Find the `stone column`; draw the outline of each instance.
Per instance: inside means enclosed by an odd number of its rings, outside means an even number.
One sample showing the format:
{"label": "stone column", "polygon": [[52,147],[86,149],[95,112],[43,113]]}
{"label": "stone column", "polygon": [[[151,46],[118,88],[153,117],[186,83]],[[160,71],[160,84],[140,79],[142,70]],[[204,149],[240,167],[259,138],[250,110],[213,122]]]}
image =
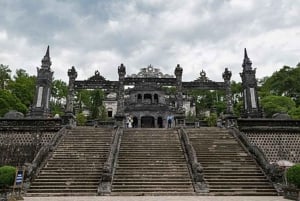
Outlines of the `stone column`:
{"label": "stone column", "polygon": [[226,92],[226,103],[227,107],[226,112],[228,114],[233,114],[232,96],[231,89],[231,85],[230,80],[232,75],[231,71],[228,70],[228,68],[225,68],[225,70],[223,74],[223,77],[226,89],[225,88]]}
{"label": "stone column", "polygon": [[174,73],[176,77],[176,84],[177,92],[176,96],[177,102],[177,107],[178,111],[183,111],[183,103],[182,86],[182,73],[183,69],[181,68],[179,64],[178,63],[175,69]]}
{"label": "stone column", "polygon": [[124,88],[124,83],[126,72],[126,68],[122,63],[118,68],[119,79],[118,96],[117,108],[117,112],[115,116],[116,122],[118,126],[124,126],[124,121],[125,117],[124,110],[124,97],[125,93]]}
{"label": "stone column", "polygon": [[68,70],[69,84],[68,89],[68,93],[66,103],[65,113],[62,118],[63,118],[63,123],[72,127],[75,126],[75,120],[74,122],[75,116],[73,113],[74,112],[73,101],[74,103],[75,88],[75,81],[77,77],[77,73],[74,66],[72,66],[72,68]]}
{"label": "stone column", "polygon": [[179,64],[177,64],[177,65],[174,72],[176,77],[176,84],[177,92],[176,96],[177,106],[177,110],[175,115],[176,121],[176,126],[184,126],[185,124],[185,111],[183,107],[183,101],[182,84],[182,73],[183,69],[181,68]]}
{"label": "stone column", "polygon": [[68,70],[69,84],[68,89],[68,93],[66,103],[67,101],[66,106],[65,113],[73,113],[73,108],[74,110],[73,106],[74,96],[75,88],[73,87],[75,87],[74,83],[75,85],[75,80],[77,77],[77,73],[74,66],[72,66],[72,68]]}

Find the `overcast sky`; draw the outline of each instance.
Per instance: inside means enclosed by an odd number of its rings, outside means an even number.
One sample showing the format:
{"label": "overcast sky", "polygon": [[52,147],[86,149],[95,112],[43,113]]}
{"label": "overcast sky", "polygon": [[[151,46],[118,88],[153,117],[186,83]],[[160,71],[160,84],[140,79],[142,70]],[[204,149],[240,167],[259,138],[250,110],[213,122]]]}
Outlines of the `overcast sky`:
{"label": "overcast sky", "polygon": [[237,81],[241,80],[239,75],[243,58],[243,49],[246,47],[254,68],[257,68],[257,78],[269,76],[284,65],[295,66],[300,60],[300,1],[296,0],[174,0],[115,0],[37,0],[0,0],[0,63],[8,65],[14,73],[16,69],[24,68],[29,74],[36,75],[36,67],[41,65],[41,61],[49,44],[50,52],[55,79],[62,79],[67,82],[67,70],[74,65],[78,72],[78,80],[85,79],[93,75],[95,70],[99,70],[102,75],[110,80],[117,80],[117,68],[122,62],[126,66],[127,74],[137,73],[140,68],[146,67],[150,64],[159,69],[164,73],[173,74],[175,66],[179,63],[183,68],[183,80],[188,81],[195,80],[202,69],[206,71],[207,75],[211,80],[222,81],[222,73],[227,66],[232,72],[232,79]]}

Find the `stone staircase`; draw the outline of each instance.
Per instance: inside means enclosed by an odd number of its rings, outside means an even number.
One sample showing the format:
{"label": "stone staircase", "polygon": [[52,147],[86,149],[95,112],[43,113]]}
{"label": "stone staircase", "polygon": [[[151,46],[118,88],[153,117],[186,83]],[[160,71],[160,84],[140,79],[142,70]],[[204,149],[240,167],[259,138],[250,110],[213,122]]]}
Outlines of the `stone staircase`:
{"label": "stone staircase", "polygon": [[102,171],[103,165],[107,158],[109,152],[113,130],[111,129],[96,128],[90,127],[77,127],[77,128],[70,130],[58,146],[47,163],[42,169],[38,176],[32,183],[28,191],[26,196],[93,196],[97,195],[97,191]]}
{"label": "stone staircase", "polygon": [[277,193],[260,168],[248,153],[243,148],[238,142],[227,130],[218,128],[202,128],[198,129],[186,129],[191,142],[196,152],[198,161],[200,162],[204,169],[204,176],[209,186],[210,195],[237,195],[270,196],[277,195]]}
{"label": "stone staircase", "polygon": [[122,138],[118,160],[117,168],[113,179],[111,195],[194,195],[194,190],[186,160],[180,143],[177,131],[172,129],[125,129]]}

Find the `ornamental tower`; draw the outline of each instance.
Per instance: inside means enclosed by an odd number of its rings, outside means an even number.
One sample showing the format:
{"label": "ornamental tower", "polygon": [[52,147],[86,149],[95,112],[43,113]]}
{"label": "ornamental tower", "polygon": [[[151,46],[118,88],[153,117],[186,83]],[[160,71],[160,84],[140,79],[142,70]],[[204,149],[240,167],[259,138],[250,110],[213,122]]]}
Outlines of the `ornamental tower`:
{"label": "ornamental tower", "polygon": [[255,74],[256,74],[256,69],[252,69],[252,63],[250,59],[248,57],[246,47],[244,50],[244,60],[242,65],[243,69],[243,71],[240,75],[242,80],[243,98],[244,103],[243,105],[243,109],[241,113],[241,117],[246,118],[261,118],[262,116],[262,112],[259,103],[258,95],[257,90],[257,82]]}
{"label": "ornamental tower", "polygon": [[51,92],[51,88],[52,82],[53,73],[50,68],[51,64],[52,64],[50,58],[49,47],[48,45],[46,53],[44,57],[41,62],[42,62],[41,68],[37,68],[37,74],[36,91],[32,107],[30,113],[30,117],[39,118],[46,118],[50,117],[50,109],[49,104]]}

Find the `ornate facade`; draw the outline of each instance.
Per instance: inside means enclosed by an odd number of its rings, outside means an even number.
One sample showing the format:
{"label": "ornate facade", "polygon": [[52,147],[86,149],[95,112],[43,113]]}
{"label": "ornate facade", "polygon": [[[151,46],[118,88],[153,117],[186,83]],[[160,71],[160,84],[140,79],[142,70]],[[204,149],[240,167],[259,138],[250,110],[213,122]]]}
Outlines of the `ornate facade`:
{"label": "ornate facade", "polygon": [[[186,82],[182,80],[183,68],[178,64],[174,70],[174,75],[163,74],[160,70],[150,65],[146,68],[142,68],[137,74],[126,75],[126,68],[123,63],[118,67],[119,81],[112,81],[106,80],[97,70],[94,76],[87,80],[78,81],[73,78],[77,75],[75,68],[70,69],[68,74],[70,78],[69,81],[69,94],[68,99],[71,99],[73,91],[77,89],[104,89],[107,95],[104,105],[108,113],[108,117],[114,117],[118,125],[124,126],[127,118],[132,117],[134,127],[166,127],[167,121],[167,116],[173,116],[175,125],[185,125],[185,116],[188,114],[195,114],[195,106],[192,100],[183,94],[183,91],[190,89],[225,90],[227,100],[227,114],[232,112],[230,84],[231,72],[226,68],[223,74],[224,82],[214,82],[208,79],[204,71],[202,70],[199,77],[194,81]],[[68,100],[67,105],[68,111],[72,111],[72,101]],[[172,94],[168,92],[170,88],[175,89]]]}

